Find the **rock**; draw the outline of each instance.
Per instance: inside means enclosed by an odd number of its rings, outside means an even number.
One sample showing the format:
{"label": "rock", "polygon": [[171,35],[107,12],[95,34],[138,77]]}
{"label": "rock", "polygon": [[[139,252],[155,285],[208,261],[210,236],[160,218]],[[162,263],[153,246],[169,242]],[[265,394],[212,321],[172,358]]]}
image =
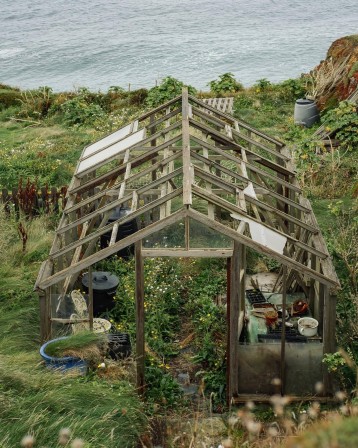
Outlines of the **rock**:
{"label": "rock", "polygon": [[[312,93],[316,101],[317,107],[321,110],[338,105],[339,102],[349,97],[358,88],[358,35],[351,35],[339,39],[333,42],[328,50],[326,59],[311,71],[310,74],[306,75],[308,79],[313,79]],[[316,86],[316,92],[313,91]]]}

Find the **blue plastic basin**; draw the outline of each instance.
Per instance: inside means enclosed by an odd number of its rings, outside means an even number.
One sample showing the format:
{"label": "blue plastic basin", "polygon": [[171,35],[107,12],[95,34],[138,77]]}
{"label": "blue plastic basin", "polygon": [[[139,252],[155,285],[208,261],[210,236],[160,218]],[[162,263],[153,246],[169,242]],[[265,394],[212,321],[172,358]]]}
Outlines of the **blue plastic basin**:
{"label": "blue plastic basin", "polygon": [[40,354],[45,362],[46,367],[60,371],[64,373],[76,370],[79,374],[86,375],[88,366],[87,362],[79,358],[73,357],[53,357],[46,354],[45,352],[48,345],[57,341],[62,340],[69,337],[67,336],[51,340],[42,345],[40,349]]}

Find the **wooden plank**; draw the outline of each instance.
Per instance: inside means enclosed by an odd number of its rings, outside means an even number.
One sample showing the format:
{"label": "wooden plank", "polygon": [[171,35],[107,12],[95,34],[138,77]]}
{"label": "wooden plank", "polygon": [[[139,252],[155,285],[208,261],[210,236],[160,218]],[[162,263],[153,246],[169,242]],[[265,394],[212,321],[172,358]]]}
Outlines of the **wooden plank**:
{"label": "wooden plank", "polygon": [[187,212],[190,218],[202,223],[208,227],[219,232],[220,233],[226,235],[236,241],[240,242],[245,245],[268,255],[280,262],[292,268],[296,269],[300,272],[304,273],[320,282],[329,286],[334,286],[337,284],[322,274],[313,270],[312,269],[297,262],[284,255],[278,253],[265,246],[262,245],[228,227],[216,221],[211,220],[205,215],[204,215],[190,208]]}
{"label": "wooden plank", "polygon": [[189,111],[188,94],[188,90],[185,86],[182,91],[182,135],[183,153],[182,151],[183,159],[183,205],[192,205],[191,181],[192,177],[191,173],[190,156],[190,145],[189,122]]}
{"label": "wooden plank", "polygon": [[[89,181],[83,183],[79,186],[72,188],[71,193],[76,194],[83,193],[88,190],[102,184],[104,182],[112,179],[117,177],[125,172],[126,166],[119,166]],[[140,165],[156,157],[157,153],[169,145],[173,145],[174,144],[181,139],[181,135],[178,134],[169,141],[157,146],[153,147],[149,147],[144,154],[140,154],[132,159],[131,158],[131,163],[133,169]],[[132,150],[135,148],[131,148]]]}
{"label": "wooden plank", "polygon": [[239,281],[240,263],[239,244],[236,240],[234,243],[233,255],[231,259],[230,278],[230,294],[228,298],[227,308],[228,312],[228,333],[227,364],[228,376],[227,393],[228,405],[230,405],[232,398],[238,396],[238,367],[239,369],[238,347],[239,343],[238,338],[238,329],[240,308],[239,299]]}
{"label": "wooden plank", "polygon": [[[97,209],[78,219],[73,221],[60,229],[58,229],[57,234],[62,234],[66,232],[72,228],[76,227],[81,224],[82,224],[90,219],[95,219],[102,213],[112,210],[117,207],[130,200],[132,196],[131,192],[130,194],[111,202],[108,204]],[[150,189],[182,173],[181,167],[169,174],[158,179],[150,183],[143,187],[141,187],[136,190],[138,195],[140,195]]]}
{"label": "wooden plank", "polygon": [[112,246],[106,248],[76,263],[60,272],[54,274],[43,281],[38,285],[42,289],[59,282],[65,278],[70,274],[74,274],[116,253],[120,250],[140,240],[145,238],[153,233],[161,230],[166,227],[179,221],[185,217],[187,213],[185,209],[180,209],[171,215],[136,232],[136,233],[124,238],[117,242]]}
{"label": "wooden plank", "polygon": [[[200,187],[193,185],[192,189],[195,194],[204,199],[229,211],[243,215],[267,228],[274,231],[279,234],[285,236],[290,243],[310,253],[314,254],[318,256],[323,260],[327,255],[306,244],[299,241],[287,234],[265,223],[260,221],[246,213],[236,205],[228,201],[217,196],[209,195],[205,190]],[[249,200],[249,196],[245,195],[245,199]]]}
{"label": "wooden plank", "polygon": [[[70,213],[81,208],[86,205],[99,200],[104,196],[112,194],[117,194],[116,190],[121,184],[121,180],[120,182],[114,183],[113,186],[106,188],[90,197],[74,205],[65,212]],[[127,179],[127,183],[132,182],[145,176],[151,173],[152,171],[157,169],[168,163],[168,164],[179,158],[182,155],[178,152],[171,155],[167,158],[159,161],[152,165],[139,172],[131,174]],[[131,162],[132,167],[134,162]],[[123,167],[123,173],[125,170]]]}
{"label": "wooden plank", "polygon": [[234,126],[235,121],[243,128],[268,141],[276,145],[277,144],[283,147],[284,143],[256,129],[251,126],[246,122],[233,117],[229,114],[223,113],[218,112],[215,108],[196,98],[190,95],[189,94],[189,99],[194,103],[205,109],[207,109],[212,112],[222,117],[229,122]]}
{"label": "wooden plank", "polygon": [[[93,171],[95,169],[97,169],[110,162],[117,159],[121,156],[121,152],[105,158],[100,161],[96,162],[95,166],[90,167],[75,174],[77,178],[82,178]],[[165,129],[161,130],[154,134],[141,140],[140,145],[145,145],[149,143],[157,138],[162,136],[166,133],[170,132],[179,128],[181,123],[182,122],[176,122],[172,124],[172,125]],[[130,145],[127,149],[131,150],[131,152],[135,152],[136,148],[139,144],[139,142]],[[149,146],[148,149],[152,149]],[[153,147],[153,149],[155,148],[157,147]]]}
{"label": "wooden plank", "polygon": [[[230,141],[230,139],[224,135],[210,127],[205,125],[204,123],[200,123],[194,120],[195,119],[190,119],[189,122],[191,126],[201,131],[205,134],[209,134],[212,139],[222,144],[227,145],[232,144],[232,150],[241,150],[243,146],[233,141]],[[256,153],[245,148],[249,154],[257,158],[257,162],[262,165],[273,170],[274,171],[286,175],[293,175],[295,174],[284,167],[279,165],[272,161]]]}
{"label": "wooden plank", "polygon": [[[340,283],[338,277],[334,268],[333,263],[331,257],[327,257],[326,259],[321,262],[322,271],[325,276],[332,279],[332,280],[337,287],[340,288]],[[300,203],[304,205],[310,212],[302,218],[309,224],[315,226],[319,229],[318,223],[309,200],[300,196]],[[314,247],[324,252],[329,253],[324,239],[320,231],[318,234],[314,236],[312,240]]]}
{"label": "wooden plank", "polygon": [[142,249],[142,256],[146,258],[166,257],[185,258],[230,258],[232,255],[232,249],[216,249],[212,248],[202,249],[190,249],[188,250],[184,249],[168,248],[163,249]]}
{"label": "wooden plank", "polygon": [[135,243],[135,288],[136,310],[136,353],[137,381],[136,381],[138,393],[143,395],[145,384],[145,366],[145,330],[144,299],[144,261],[141,252],[142,244],[140,240]]}
{"label": "wooden plank", "polygon": [[80,241],[74,241],[64,248],[61,249],[51,255],[52,258],[55,259],[60,256],[76,248],[77,247],[93,240],[97,240],[100,236],[112,230],[113,226],[117,223],[121,225],[126,223],[145,213],[155,207],[163,203],[168,200],[180,195],[182,192],[182,188],[179,188],[171,193],[165,196],[166,197],[159,198],[154,201],[147,203],[138,209],[127,215],[101,228],[96,230],[86,237],[85,237]]}
{"label": "wooden plank", "polygon": [[[205,142],[194,136],[191,136],[191,140],[197,144],[207,148],[221,156],[224,159],[230,160],[236,163],[238,163],[242,160],[237,157],[233,155],[228,152],[228,150],[235,150],[236,152],[240,151],[236,148],[230,147],[226,147],[225,150],[216,146],[211,145]],[[246,165],[249,170],[265,176],[269,179],[275,182],[279,183],[288,188],[291,188],[297,191],[302,191],[293,185],[291,185],[285,181],[255,166],[253,166],[249,161]],[[306,211],[304,207],[297,204],[298,207],[303,207],[301,211]],[[283,201],[285,197],[278,195]],[[271,191],[270,187],[267,191]]]}
{"label": "wooden plank", "polygon": [[178,96],[159,106],[142,115],[138,118],[139,123],[140,122],[148,118],[152,115],[154,115],[161,111],[165,110],[168,107],[176,103],[177,102],[181,101],[182,97],[182,95],[178,95]]}
{"label": "wooden plank", "polygon": [[[335,330],[336,326],[336,294],[330,294],[330,291],[327,285],[324,285],[323,288],[324,308],[323,313],[323,355],[336,352],[336,334]],[[324,392],[326,395],[330,395],[334,393],[334,388],[332,375],[328,371],[327,367],[324,368],[323,378]]]}
{"label": "wooden plank", "polygon": [[88,305],[89,323],[90,331],[93,331],[93,279],[92,266],[89,266],[88,273],[88,286],[89,294]]}
{"label": "wooden plank", "polygon": [[284,396],[286,388],[286,375],[285,356],[286,340],[285,342],[286,328],[286,313],[287,291],[287,266],[283,264],[282,288],[282,318],[281,343],[280,364],[280,368],[281,390],[281,395]]}

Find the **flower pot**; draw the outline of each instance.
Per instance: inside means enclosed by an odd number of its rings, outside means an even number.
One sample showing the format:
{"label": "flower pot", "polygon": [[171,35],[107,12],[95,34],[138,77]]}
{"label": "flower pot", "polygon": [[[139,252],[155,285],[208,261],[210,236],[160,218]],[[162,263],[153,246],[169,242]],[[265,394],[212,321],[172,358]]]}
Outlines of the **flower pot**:
{"label": "flower pot", "polygon": [[51,340],[42,345],[40,349],[40,354],[45,362],[47,368],[52,369],[59,371],[63,373],[77,373],[83,375],[87,373],[88,366],[86,361],[79,358],[74,357],[70,356],[66,357],[56,357],[46,354],[46,349],[48,345],[55,342],[59,340],[65,339],[69,336],[65,336]]}

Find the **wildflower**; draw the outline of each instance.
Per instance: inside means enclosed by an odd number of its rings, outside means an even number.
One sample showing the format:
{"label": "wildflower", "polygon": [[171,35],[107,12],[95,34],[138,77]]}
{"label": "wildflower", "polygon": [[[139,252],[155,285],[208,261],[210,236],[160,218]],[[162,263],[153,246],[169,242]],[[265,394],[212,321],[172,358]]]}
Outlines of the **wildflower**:
{"label": "wildflower", "polygon": [[267,433],[270,437],[274,437],[278,436],[278,429],[272,426],[268,428]]}
{"label": "wildflower", "polygon": [[275,386],[279,386],[281,385],[281,381],[280,378],[276,378],[278,377],[274,378],[273,378],[271,382],[271,384]]}
{"label": "wildflower", "polygon": [[68,428],[64,428],[60,430],[59,435],[59,441],[58,443],[63,446],[67,445],[70,439],[71,433],[70,429]]}
{"label": "wildflower", "polygon": [[315,385],[315,390],[317,394],[319,394],[323,392],[324,386],[322,382],[317,382]]}
{"label": "wildflower", "polygon": [[239,419],[237,418],[239,417],[231,416],[228,420],[229,427],[230,426],[232,427],[235,426]]}
{"label": "wildflower", "polygon": [[20,443],[23,448],[31,448],[33,447],[35,442],[35,438],[34,437],[30,435],[26,435],[21,441],[21,443]]}
{"label": "wildflower", "polygon": [[84,441],[81,439],[78,438],[74,439],[71,445],[71,448],[83,448],[84,446]]}
{"label": "wildflower", "polygon": [[346,396],[345,392],[341,391],[337,391],[335,395],[338,400],[343,402],[345,400]]}
{"label": "wildflower", "polygon": [[254,420],[249,420],[246,425],[248,431],[252,434],[257,434],[261,431],[261,427],[262,427],[261,423],[253,421]]}
{"label": "wildflower", "polygon": [[98,369],[102,369],[106,367],[105,363],[103,362],[98,365]]}
{"label": "wildflower", "polygon": [[232,439],[230,438],[228,438],[224,440],[221,443],[222,447],[225,448],[231,448],[233,445]]}

